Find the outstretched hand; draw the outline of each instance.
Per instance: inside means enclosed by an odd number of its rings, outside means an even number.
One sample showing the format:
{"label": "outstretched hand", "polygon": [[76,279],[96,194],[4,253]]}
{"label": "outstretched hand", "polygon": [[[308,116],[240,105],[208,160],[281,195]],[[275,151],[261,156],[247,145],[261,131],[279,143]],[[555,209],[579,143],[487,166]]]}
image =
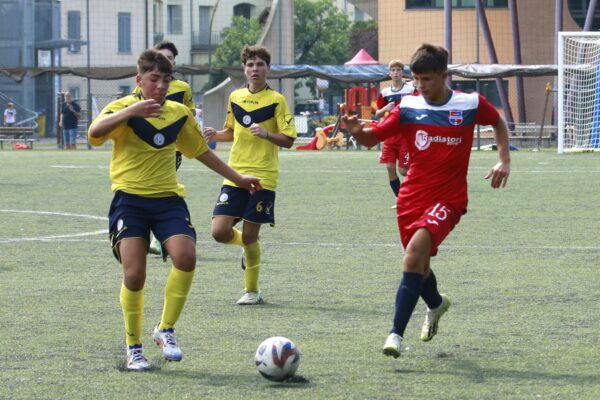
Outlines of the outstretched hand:
{"label": "outstretched hand", "polygon": [[492,188],[497,189],[495,188],[505,187],[510,173],[510,162],[499,162],[486,174],[485,179],[491,179],[491,184]]}
{"label": "outstretched hand", "polygon": [[241,175],[241,179],[239,183],[238,182],[238,186],[247,190],[252,194],[256,193],[258,191],[263,190],[263,188],[260,182],[260,178],[248,175]]}
{"label": "outstretched hand", "polygon": [[342,120],[350,134],[354,136],[355,134],[360,132],[364,126],[365,124],[359,120],[357,116],[353,115],[347,116],[349,115],[344,115],[343,117],[342,115]]}

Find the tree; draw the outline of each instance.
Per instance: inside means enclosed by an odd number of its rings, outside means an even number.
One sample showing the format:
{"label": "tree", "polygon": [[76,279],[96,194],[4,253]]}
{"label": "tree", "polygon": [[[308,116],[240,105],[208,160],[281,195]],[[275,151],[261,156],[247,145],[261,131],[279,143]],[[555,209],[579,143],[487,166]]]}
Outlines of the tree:
{"label": "tree", "polygon": [[360,49],[364,48],[373,58],[378,59],[378,26],[376,20],[372,20],[368,21],[358,21],[353,24],[350,34],[350,46],[352,50],[352,54],[356,54]]}
{"label": "tree", "polygon": [[331,0],[295,0],[294,5],[295,15],[294,19],[296,60],[296,64],[314,64],[318,65],[339,64],[348,60],[351,55],[350,45],[348,34],[351,24],[346,14],[337,8]]}
{"label": "tree", "polygon": [[[244,46],[256,44],[261,34],[262,26],[257,18],[247,18],[240,16],[232,17],[232,25],[224,30],[224,38],[217,48],[212,66],[217,67],[229,67],[241,65],[241,51]],[[209,81],[206,86],[210,88],[214,87],[227,78],[227,74],[211,74]]]}
{"label": "tree", "polygon": [[[331,0],[295,0],[294,5],[295,21],[294,19],[296,62],[298,64],[331,65],[342,64],[350,58],[352,54],[350,49],[349,32],[351,23],[346,14],[337,8]],[[316,96],[316,78],[309,78],[305,81],[312,94]],[[339,84],[331,83],[329,93],[338,93],[342,90]],[[301,88],[303,81],[297,81],[296,88]]]}

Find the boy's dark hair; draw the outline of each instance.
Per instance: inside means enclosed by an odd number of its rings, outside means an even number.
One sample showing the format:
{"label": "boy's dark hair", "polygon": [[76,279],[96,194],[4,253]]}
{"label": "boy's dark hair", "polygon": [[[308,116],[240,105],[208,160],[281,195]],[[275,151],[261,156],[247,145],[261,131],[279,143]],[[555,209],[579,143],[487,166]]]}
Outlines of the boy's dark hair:
{"label": "boy's dark hair", "polygon": [[138,73],[143,74],[156,69],[163,73],[172,74],[173,72],[173,67],[170,61],[161,53],[157,50],[153,49],[147,49],[141,53],[138,59],[137,66]]}
{"label": "boy's dark hair", "polygon": [[412,58],[410,67],[412,72],[417,74],[431,72],[441,73],[447,71],[449,54],[445,48],[429,44],[422,44],[415,52]]}
{"label": "boy's dark hair", "polygon": [[259,45],[246,45],[243,49],[241,53],[241,58],[244,66],[249,58],[257,57],[265,61],[269,67],[271,63],[271,55],[267,48],[263,46]]}
{"label": "boy's dark hair", "polygon": [[173,54],[174,58],[178,56],[178,51],[174,43],[170,41],[166,40],[163,40],[155,45],[153,49],[159,50],[166,49],[170,50]]}

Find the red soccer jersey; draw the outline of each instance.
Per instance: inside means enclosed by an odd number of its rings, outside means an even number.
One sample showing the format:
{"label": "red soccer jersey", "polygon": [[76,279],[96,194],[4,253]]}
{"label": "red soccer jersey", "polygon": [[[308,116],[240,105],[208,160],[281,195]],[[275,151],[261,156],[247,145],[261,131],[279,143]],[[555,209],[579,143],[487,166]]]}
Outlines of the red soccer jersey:
{"label": "red soccer jersey", "polygon": [[[399,104],[402,98],[409,95],[419,94],[418,93],[412,82],[405,82],[401,88],[395,91],[391,86],[386,88],[382,89],[377,99],[377,108],[380,109],[390,103]],[[390,138],[385,142],[392,144],[396,143],[400,143],[403,138],[401,135],[397,135]]]}
{"label": "red soccer jersey", "polygon": [[499,119],[499,115],[495,108],[483,97],[477,93],[453,92],[449,100],[443,105],[429,105],[422,96],[405,96],[398,107],[394,108],[387,118],[373,126],[373,133],[382,141],[394,135],[404,135],[408,143],[411,165],[406,178],[399,189],[398,210],[401,214],[424,210],[428,207],[439,202],[444,202],[451,205],[458,211],[465,214],[467,205],[467,173],[475,125],[496,125]]}

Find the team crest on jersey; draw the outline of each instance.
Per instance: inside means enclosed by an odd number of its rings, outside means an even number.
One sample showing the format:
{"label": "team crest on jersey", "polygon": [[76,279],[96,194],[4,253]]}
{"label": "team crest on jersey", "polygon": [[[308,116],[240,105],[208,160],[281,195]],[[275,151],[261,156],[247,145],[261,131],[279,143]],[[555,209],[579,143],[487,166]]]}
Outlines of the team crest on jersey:
{"label": "team crest on jersey", "polygon": [[453,125],[457,126],[462,124],[463,120],[464,120],[462,111],[450,111],[449,114],[449,121],[451,125]]}
{"label": "team crest on jersey", "polygon": [[252,122],[252,119],[250,115],[244,115],[242,119],[242,123],[245,125],[249,126]]}
{"label": "team crest on jersey", "polygon": [[153,140],[154,144],[159,147],[163,145],[165,141],[165,138],[163,134],[159,132],[158,132],[154,135]]}
{"label": "team crest on jersey", "polygon": [[219,201],[222,202],[227,202],[228,198],[228,194],[226,193],[222,193],[219,198]]}
{"label": "team crest on jersey", "polygon": [[428,148],[429,147],[431,143],[429,139],[429,136],[427,132],[423,130],[419,130],[416,132],[415,139],[415,146],[420,150],[424,150]]}

